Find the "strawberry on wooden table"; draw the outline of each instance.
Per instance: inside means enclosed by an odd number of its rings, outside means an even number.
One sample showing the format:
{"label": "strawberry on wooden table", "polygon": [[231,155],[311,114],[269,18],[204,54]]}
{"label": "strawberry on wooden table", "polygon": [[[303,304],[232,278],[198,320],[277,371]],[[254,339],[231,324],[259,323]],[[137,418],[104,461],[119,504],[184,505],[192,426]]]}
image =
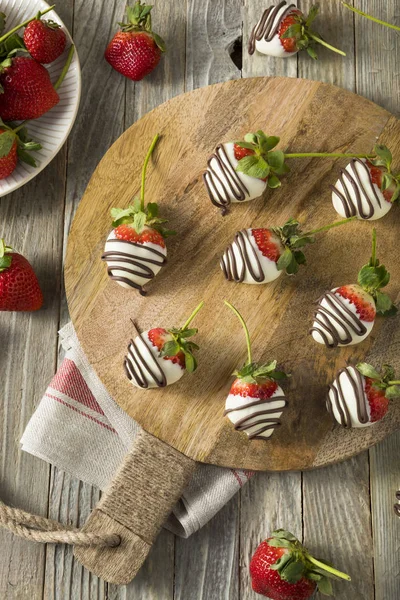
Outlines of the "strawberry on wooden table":
{"label": "strawberry on wooden table", "polygon": [[188,339],[196,334],[199,330],[188,327],[205,303],[201,302],[193,312],[182,328],[175,328],[167,329],[158,327],[141,333],[128,345],[128,352],[124,361],[124,367],[126,375],[133,385],[142,389],[159,388],[175,383],[184,375],[185,371],[194,372],[198,366],[193,352],[199,348],[195,343]]}
{"label": "strawberry on wooden table", "polygon": [[57,92],[63,81],[71,63],[74,51],[74,45],[71,46],[66,63],[56,83],[52,84],[49,73],[46,68],[34,59],[26,56],[7,57],[0,65],[0,116],[3,121],[24,121],[39,118],[58,104],[60,98]]}
{"label": "strawberry on wooden table", "polygon": [[280,425],[280,418],[284,409],[288,403],[282,390],[277,382],[288,377],[283,371],[276,370],[277,361],[273,361],[267,364],[253,363],[250,336],[247,326],[242,316],[233,305],[225,300],[225,305],[229,307],[239,319],[245,332],[248,355],[248,359],[242,368],[234,373],[236,377],[231,387],[230,392],[226,400],[224,415],[232,422],[236,430],[247,434],[250,440],[257,439],[268,439],[273,433],[274,429]]}
{"label": "strawberry on wooden table", "polygon": [[387,413],[391,399],[400,397],[400,380],[396,380],[393,368],[385,363],[379,373],[373,366],[366,363],[360,363],[355,366],[349,365],[339,371],[334,381],[329,387],[327,402],[327,408],[332,417],[341,425],[347,428],[360,428],[369,426],[382,419]]}
{"label": "strawberry on wooden table", "polygon": [[380,290],[387,286],[390,280],[390,275],[383,264],[382,266],[376,256],[376,232],[374,228],[372,246],[372,255],[368,264],[362,267],[358,275],[358,280],[356,284],[343,285],[325,293],[318,301],[318,307],[314,314],[314,322],[310,332],[315,341],[321,344],[325,344],[328,348],[357,344],[361,342],[371,333],[377,313],[384,316],[391,316],[397,313],[397,309],[388,295]]}
{"label": "strawberry on wooden table", "polygon": [[27,25],[25,29],[23,39],[26,47],[32,57],[42,64],[50,64],[63,54],[67,42],[67,38],[65,33],[59,24],[51,20],[42,20],[40,12],[36,18]]}
{"label": "strawberry on wooden table", "polygon": [[293,4],[289,4],[284,0],[266,9],[252,31],[249,39],[248,50],[250,55],[254,54],[255,50],[266,55],[285,58],[295,55],[300,51],[305,50],[314,59],[318,58],[314,46],[320,44],[345,57],[345,53],[324,41],[319,34],[311,28],[319,10],[318,6],[312,6],[307,17]]}
{"label": "strawberry on wooden table", "polygon": [[250,572],[252,583],[252,587],[255,592],[272,600],[306,600],[312,597],[316,590],[325,595],[332,595],[332,588],[331,579],[342,579],[350,581],[350,577],[338,570],[322,559],[315,559],[293,534],[282,529],[273,532],[270,537],[261,543],[256,550],[250,562]]}
{"label": "strawberry on wooden table", "polygon": [[255,133],[249,133],[245,135],[243,140],[219,144],[207,162],[207,169],[203,174],[203,180],[211,202],[221,210],[222,215],[226,214],[231,203],[237,203],[252,200],[262,195],[267,188],[274,189],[281,185],[280,177],[288,173],[290,169],[286,161],[287,159],[308,158],[369,158],[368,154],[310,152],[304,153],[286,153],[275,149],[281,138],[274,136],[268,136],[260,130]]}
{"label": "strawberry on wooden table", "polygon": [[275,280],[284,272],[289,275],[297,274],[300,265],[306,264],[306,257],[301,249],[308,244],[315,242],[315,234],[319,233],[352,221],[356,217],[352,217],[305,233],[302,232],[300,223],[292,218],[281,227],[257,228],[242,230],[236,233],[234,240],[226,249],[220,263],[221,268],[227,280],[239,283],[258,284],[265,284]]}
{"label": "strawberry on wooden table", "polygon": [[335,186],[331,186],[333,206],[340,215],[345,217],[356,216],[360,219],[371,220],[376,220],[386,215],[400,196],[400,173],[396,174],[392,172],[392,154],[386,146],[376,145],[374,149],[375,158],[365,159],[353,158],[345,169],[341,170],[339,178]]}
{"label": "strawberry on wooden table", "polygon": [[35,311],[41,308],[43,303],[43,296],[36,276],[29,262],[21,255],[13,251],[11,247],[6,246],[4,240],[0,238],[0,311]]}
{"label": "strawberry on wooden table", "polygon": [[133,7],[128,6],[126,10],[127,22],[119,23],[121,30],[113,38],[110,42],[105,52],[105,57],[108,63],[117,71],[123,75],[135,81],[139,81],[152,72],[159,63],[162,53],[165,52],[165,44],[161,37],[152,31],[151,18],[151,14],[152,6],[143,4],[138,0]]}
{"label": "strawberry on wooden table", "polygon": [[113,229],[107,239],[102,259],[107,262],[107,269],[109,277],[123,287],[138,290],[141,295],[146,295],[146,290],[142,287],[157,275],[166,262],[167,251],[165,241],[166,236],[175,234],[175,232],[165,229],[163,225],[168,220],[158,217],[158,205],[154,203],[145,204],[144,196],[145,190],[145,179],[147,166],[159,137],[157,133],[153,141],[145,159],[142,171],[142,180],[140,198],[134,198],[132,205],[126,209],[112,208],[111,213],[113,220]]}

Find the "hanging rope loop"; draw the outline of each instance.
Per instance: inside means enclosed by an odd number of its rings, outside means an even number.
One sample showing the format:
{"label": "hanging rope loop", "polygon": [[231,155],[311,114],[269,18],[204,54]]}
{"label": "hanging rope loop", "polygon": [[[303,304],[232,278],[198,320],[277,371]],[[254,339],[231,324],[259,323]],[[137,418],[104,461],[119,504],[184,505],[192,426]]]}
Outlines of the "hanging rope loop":
{"label": "hanging rope loop", "polygon": [[0,525],[14,534],[25,539],[42,543],[62,543],[76,546],[115,547],[119,546],[121,542],[120,536],[115,534],[101,535],[88,532],[83,532],[79,529],[63,525],[56,521],[35,515],[29,513],[20,509],[8,506],[0,501]]}

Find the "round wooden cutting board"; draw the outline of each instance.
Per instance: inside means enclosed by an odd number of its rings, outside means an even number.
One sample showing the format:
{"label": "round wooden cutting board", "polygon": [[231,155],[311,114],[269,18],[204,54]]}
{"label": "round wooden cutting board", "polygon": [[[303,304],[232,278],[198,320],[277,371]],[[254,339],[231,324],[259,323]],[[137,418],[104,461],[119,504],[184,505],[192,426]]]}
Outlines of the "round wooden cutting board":
{"label": "round wooden cutting board", "polygon": [[[355,222],[321,235],[315,244],[306,248],[307,264],[294,278],[283,275],[271,284],[258,286],[230,283],[223,278],[218,260],[238,229],[283,224],[289,217],[297,217],[309,230],[337,220],[329,188],[346,162],[327,159],[291,160],[292,172],[284,178],[281,189],[266,192],[263,198],[234,206],[224,219],[209,200],[201,178],[208,157],[219,142],[240,139],[245,133],[259,129],[282,138],[279,148],[293,152],[370,152],[377,141],[389,145],[395,157],[400,157],[400,123],[388,112],[359,96],[319,82],[281,78],[260,78],[234,81],[205,88],[175,98],[146,115],[121,136],[98,165],[78,209],[70,232],[65,269],[66,289],[71,316],[84,351],[101,380],[117,403],[147,431],[192,459],[224,466],[260,470],[288,470],[312,468],[347,458],[383,439],[400,426],[400,404],[393,402],[386,418],[372,427],[350,431],[334,426],[325,408],[326,386],[346,361],[390,362],[399,368],[400,317],[377,320],[371,336],[361,345],[331,350],[315,343],[309,334],[315,301],[325,290],[356,281],[359,268],[369,260],[372,226],[370,222]],[[127,207],[140,188],[140,172],[146,152],[155,133],[162,134],[147,173],[146,200],[159,203],[160,211],[179,234],[168,240],[168,264],[148,287],[148,297],[122,288],[108,278],[101,256],[111,226],[110,207]],[[234,304],[246,318],[252,338],[255,360],[276,360],[292,377],[283,386],[290,403],[282,416],[282,425],[268,441],[249,441],[245,434],[236,431],[222,413],[232,380],[231,373],[247,359],[243,329],[232,313],[223,304],[225,298]],[[180,326],[202,299],[206,303],[193,325],[199,329],[198,371],[166,389],[142,391],[133,387],[124,374],[123,359],[134,331],[130,319],[134,319],[140,329]],[[399,209],[394,208],[387,217],[377,222],[378,255],[393,276],[387,291],[396,300],[400,290],[400,263],[398,256]]]}

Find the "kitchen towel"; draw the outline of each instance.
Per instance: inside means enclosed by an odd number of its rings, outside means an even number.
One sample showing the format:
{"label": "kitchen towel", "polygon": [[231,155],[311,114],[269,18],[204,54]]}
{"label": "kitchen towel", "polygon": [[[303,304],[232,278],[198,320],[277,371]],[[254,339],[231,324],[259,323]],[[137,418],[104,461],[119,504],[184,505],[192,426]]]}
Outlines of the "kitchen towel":
{"label": "kitchen towel", "polygon": [[[132,419],[114,402],[90,365],[80,345],[72,324],[68,323],[60,332],[61,343],[66,353],[64,359],[29,422],[21,439],[22,449],[50,463],[80,479],[101,489],[105,489],[140,431],[140,426]],[[252,472],[199,464],[196,472],[181,499],[175,507],[165,527],[182,537],[187,537],[207,523],[252,476]]]}

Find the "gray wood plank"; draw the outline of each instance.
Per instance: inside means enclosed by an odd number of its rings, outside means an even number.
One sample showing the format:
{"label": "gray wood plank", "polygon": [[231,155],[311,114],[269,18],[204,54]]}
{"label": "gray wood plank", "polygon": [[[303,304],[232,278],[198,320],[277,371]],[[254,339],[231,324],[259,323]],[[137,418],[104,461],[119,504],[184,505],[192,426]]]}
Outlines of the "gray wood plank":
{"label": "gray wood plank", "polygon": [[[185,540],[176,537],[175,588],[175,600],[234,600],[239,597],[238,582],[238,545],[239,501],[236,496],[205,528]],[[241,37],[241,0],[187,0],[186,61],[186,91],[217,82],[241,77],[241,72],[231,58],[230,54],[234,41]]]}
{"label": "gray wood plank", "polygon": [[[252,590],[249,569],[250,560],[258,544],[277,528],[288,528],[301,539],[302,535],[301,473],[278,474],[257,473],[254,477],[241,491],[240,548],[240,600],[253,600],[257,597]],[[247,46],[249,37],[253,27],[268,4],[261,0],[245,0],[243,14],[243,76],[249,77],[256,76],[282,76],[297,77],[297,57],[283,59],[269,57],[255,52],[251,57],[248,53]],[[277,135],[281,132],[266,131],[270,135]],[[260,128],[266,129],[268,124],[261,123]]]}
{"label": "gray wood plank", "polygon": [[249,573],[249,566],[251,558],[258,545],[273,531],[280,528],[288,529],[301,540],[303,534],[302,525],[301,473],[280,473],[274,474],[258,473],[242,488],[241,495],[240,548],[240,600],[255,600],[256,596],[251,587],[251,581]]}
{"label": "gray wood plank", "polygon": [[[400,468],[399,459],[400,433],[392,436],[370,451],[371,502],[374,543],[375,600],[383,600],[400,597],[399,559],[400,537],[400,529],[398,521],[393,512],[393,500],[395,490],[400,487]],[[357,92],[369,98],[399,116],[400,112],[400,88],[399,84],[400,70],[398,59],[400,51],[400,35],[394,31],[355,15],[355,38],[357,58],[356,80]],[[399,25],[398,1],[394,0],[356,0],[355,6],[386,21]]]}
{"label": "gray wood plank", "polygon": [[[14,248],[24,254],[33,264],[38,275],[45,298],[45,306],[41,311],[34,313],[0,313],[0,330],[1,346],[4,350],[0,368],[0,380],[2,384],[0,415],[2,429],[0,474],[2,499],[8,503],[42,515],[46,515],[49,474],[48,465],[20,451],[19,440],[32,413],[54,371],[57,350],[56,335],[58,319],[61,270],[61,238],[64,197],[64,171],[65,155],[62,151],[53,163],[23,189],[3,198],[0,207],[0,235],[5,237]],[[24,541],[0,529],[0,583],[1,597],[10,600],[38,600],[42,598],[45,546]]]}
{"label": "gray wood plank", "polygon": [[237,494],[216,516],[199,531],[186,540],[176,538],[175,591],[174,600],[235,600],[239,597],[238,578],[239,540],[239,498]]}

